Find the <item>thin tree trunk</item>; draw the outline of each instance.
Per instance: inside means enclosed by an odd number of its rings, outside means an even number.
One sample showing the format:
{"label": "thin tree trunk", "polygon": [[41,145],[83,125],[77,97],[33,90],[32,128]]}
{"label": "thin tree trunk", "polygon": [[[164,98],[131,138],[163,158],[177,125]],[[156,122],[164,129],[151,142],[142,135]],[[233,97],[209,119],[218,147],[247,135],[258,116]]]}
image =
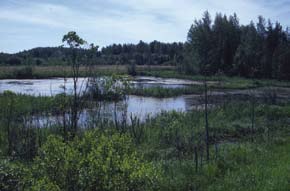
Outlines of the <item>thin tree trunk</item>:
{"label": "thin tree trunk", "polygon": [[208,162],[210,158],[209,153],[209,131],[208,116],[208,94],[207,90],[208,92],[207,81],[206,76],[204,76],[204,83],[205,99],[205,124],[206,136],[205,134],[206,150],[206,158]]}
{"label": "thin tree trunk", "polygon": [[197,148],[195,145],[194,150],[195,164],[195,169],[197,173],[198,170],[198,155]]}
{"label": "thin tree trunk", "polygon": [[255,121],[255,99],[254,95],[252,95],[251,106],[252,106],[251,109],[251,140],[253,143],[254,139],[254,135]]}

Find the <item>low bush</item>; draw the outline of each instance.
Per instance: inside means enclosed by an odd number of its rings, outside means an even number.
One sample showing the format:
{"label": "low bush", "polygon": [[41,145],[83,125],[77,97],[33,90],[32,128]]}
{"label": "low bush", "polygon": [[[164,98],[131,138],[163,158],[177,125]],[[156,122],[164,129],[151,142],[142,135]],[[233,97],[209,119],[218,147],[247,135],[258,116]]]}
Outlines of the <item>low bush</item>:
{"label": "low bush", "polygon": [[50,136],[45,144],[42,148],[39,156],[36,160],[33,172],[34,176],[35,187],[39,186],[59,188],[61,190],[121,190],[156,190],[158,185],[159,171],[150,163],[143,160],[141,156],[133,148],[133,144],[130,138],[125,135],[102,133],[95,131],[85,132],[83,137],[67,143],[61,138],[56,136]]}

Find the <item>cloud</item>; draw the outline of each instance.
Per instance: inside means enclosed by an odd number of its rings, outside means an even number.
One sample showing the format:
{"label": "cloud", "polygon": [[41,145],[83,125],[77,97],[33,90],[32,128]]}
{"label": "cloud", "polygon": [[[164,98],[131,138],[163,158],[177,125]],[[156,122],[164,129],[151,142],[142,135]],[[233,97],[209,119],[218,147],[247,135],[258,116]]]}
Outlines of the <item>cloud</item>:
{"label": "cloud", "polygon": [[28,3],[27,6],[23,7],[16,7],[10,8],[4,7],[0,7],[0,20],[4,20],[12,22],[21,23],[25,23],[38,25],[42,25],[52,27],[64,27],[63,23],[59,22],[56,18],[61,12],[63,16],[64,15],[68,13],[68,11],[65,7],[57,5],[49,4],[34,4]]}
{"label": "cloud", "polygon": [[42,1],[30,0],[8,0],[0,3],[0,32],[1,36],[0,43],[0,51],[13,52],[38,46],[58,46],[61,42],[61,36],[65,33],[71,30],[77,31],[79,35],[88,41],[103,46],[114,43],[135,43],[140,40],[149,41],[156,40],[168,42],[179,41],[185,41],[188,28],[195,18],[200,18],[203,12],[207,9],[214,16],[216,12],[221,12],[228,15],[236,12],[242,24],[248,24],[251,20],[255,21],[258,15],[263,15],[274,20],[280,20],[282,24],[286,26],[290,24],[288,20],[289,16],[290,5],[289,1],[283,0],[274,1],[258,0],[238,0],[234,1],[226,0],[178,0],[128,0],[124,1],[116,0],[88,0],[84,1],[78,0],[67,1],[47,0]]}

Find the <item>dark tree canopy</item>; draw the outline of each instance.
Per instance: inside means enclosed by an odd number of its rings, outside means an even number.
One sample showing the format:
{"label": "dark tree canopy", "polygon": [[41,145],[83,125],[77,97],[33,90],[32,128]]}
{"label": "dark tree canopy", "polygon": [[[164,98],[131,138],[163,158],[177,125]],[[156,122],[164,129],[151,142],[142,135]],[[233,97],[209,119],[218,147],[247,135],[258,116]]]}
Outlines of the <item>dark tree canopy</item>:
{"label": "dark tree canopy", "polygon": [[268,22],[261,16],[258,17],[258,21],[256,25],[252,22],[247,25],[240,25],[239,20],[236,14],[228,16],[217,13],[213,22],[208,12],[205,12],[202,19],[193,21],[195,22],[190,28],[188,33],[185,52],[187,55],[183,63],[183,71],[190,73],[198,73],[202,74],[206,73],[212,75],[219,73],[222,73],[228,75],[237,75],[245,77],[267,78],[290,79],[288,74],[290,62],[286,59],[289,54],[290,50],[289,34],[287,30],[283,30],[282,26],[277,21],[274,25],[269,19]]}
{"label": "dark tree canopy", "polygon": [[86,43],[86,41],[81,38],[77,35],[75,31],[71,31],[69,32],[65,35],[63,37],[62,42],[67,44],[67,46],[68,44],[70,48],[77,48]]}
{"label": "dark tree canopy", "polygon": [[121,64],[121,65],[133,63],[139,65],[174,65],[177,61],[181,62],[183,54],[183,43],[164,43],[155,41],[148,43],[141,41],[137,44],[115,44],[104,47],[100,50],[93,45],[95,51],[94,55],[91,55],[92,45],[91,45],[90,49],[84,49],[80,47],[86,41],[73,37],[73,33],[69,33],[63,37],[63,41],[69,46],[67,47],[52,47],[36,48],[14,54],[8,54],[0,53],[0,65],[27,65],[25,64],[34,65],[64,65],[69,64],[67,58],[73,54],[73,50],[68,47],[74,47],[74,51],[78,51],[78,55],[81,57],[85,57],[90,54],[91,63],[102,65]]}

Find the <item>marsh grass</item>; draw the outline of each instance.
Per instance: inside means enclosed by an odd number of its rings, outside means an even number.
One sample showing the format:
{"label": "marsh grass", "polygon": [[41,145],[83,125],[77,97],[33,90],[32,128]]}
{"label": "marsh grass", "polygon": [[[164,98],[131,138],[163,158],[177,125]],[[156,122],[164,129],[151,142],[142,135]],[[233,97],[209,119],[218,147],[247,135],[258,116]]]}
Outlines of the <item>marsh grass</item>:
{"label": "marsh grass", "polygon": [[158,86],[159,87],[140,88],[132,88],[129,90],[129,94],[134,95],[149,97],[156,97],[160,98],[169,97],[174,97],[182,95],[196,94],[200,94],[204,91],[203,90],[202,86],[195,85],[197,86],[192,86],[177,88],[165,88]]}
{"label": "marsh grass", "polygon": [[[19,72],[25,72],[26,68],[30,68],[29,76],[27,78],[39,79],[55,77],[73,77],[73,72],[71,66],[67,65],[61,66],[63,65],[46,66],[42,66],[28,65],[26,66],[0,66],[0,79],[7,79],[24,78],[21,76],[19,76]],[[124,74],[128,74],[128,65],[94,65],[92,66],[80,66],[79,71],[79,77],[86,77],[89,75],[94,76],[101,75]],[[173,68],[172,66],[164,66],[160,65],[147,67],[148,66],[139,65],[141,66],[136,66],[136,70],[137,74],[141,73],[145,71],[152,71],[150,70],[158,71],[167,70]]]}
{"label": "marsh grass", "polygon": [[[280,104],[273,104],[257,102],[255,106],[255,124],[254,131],[251,130],[251,101],[226,101],[218,104],[210,110],[208,115],[210,134],[210,161],[205,161],[204,122],[204,112],[202,108],[185,113],[179,112],[163,112],[154,118],[149,118],[143,123],[132,117],[133,124],[124,124],[123,129],[118,129],[114,123],[100,123],[92,129],[83,129],[79,131],[75,140],[82,139],[84,144],[79,147],[79,152],[84,151],[96,140],[90,136],[92,143],[86,142],[83,135],[96,131],[100,132],[102,136],[125,136],[133,143],[124,148],[133,149],[137,156],[142,156],[142,161],[148,164],[148,168],[156,169],[156,185],[155,190],[212,190],[277,190],[286,191],[289,187],[289,155],[288,150],[290,145],[289,134],[289,123],[290,109],[288,103]],[[42,113],[48,116],[53,112],[57,112],[63,105],[63,97],[59,95],[54,97],[37,97],[13,94],[12,92],[7,92],[0,94],[1,114],[0,154],[3,159],[0,167],[4,173],[0,174],[4,177],[10,176],[15,183],[14,185],[22,184],[31,175],[26,175],[27,167],[36,162],[32,162],[46,143],[50,135],[62,136],[62,127],[57,125],[40,128],[33,128],[24,124],[22,119],[36,114]],[[62,152],[57,152],[69,169],[74,169],[70,162],[74,159],[70,154],[62,156]],[[59,151],[66,143],[70,149],[73,142],[59,141],[52,149]],[[12,139],[7,139],[7,119],[10,119],[10,135],[13,135]],[[14,152],[7,156],[8,150],[7,146],[10,140],[14,140],[10,146]],[[68,176],[72,171],[63,171],[55,174],[58,175]],[[48,168],[51,162],[43,163],[43,168]],[[6,181],[2,181],[4,186],[12,186],[6,184]],[[104,152],[109,147],[105,143]],[[5,163],[8,157],[12,162]],[[112,156],[110,161],[115,164]],[[131,164],[124,163],[125,167]],[[40,182],[47,186],[46,182]],[[7,112],[10,108],[12,112]]]}

